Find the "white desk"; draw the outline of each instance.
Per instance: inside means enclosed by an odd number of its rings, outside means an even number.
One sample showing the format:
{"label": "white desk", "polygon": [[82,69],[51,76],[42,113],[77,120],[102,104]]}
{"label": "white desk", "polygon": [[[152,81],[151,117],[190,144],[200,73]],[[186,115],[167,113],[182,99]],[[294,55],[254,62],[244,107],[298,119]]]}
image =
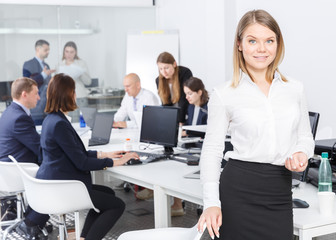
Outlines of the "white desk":
{"label": "white desk", "polygon": [[[154,204],[155,228],[170,226],[170,208],[168,196],[174,196],[198,204],[202,205],[202,187],[199,179],[187,179],[183,178],[184,175],[198,170],[199,166],[189,166],[179,162],[166,160],[158,162],[151,163],[144,165],[126,166],[110,168],[105,172],[119,179],[152,189],[154,190]],[[330,217],[324,217],[319,214],[317,194],[317,189],[311,185],[302,183],[299,188],[293,190],[293,197],[305,200],[311,205],[306,209],[294,209],[294,234],[299,236],[300,240],[310,240],[314,237],[328,234],[336,232],[336,212]],[[111,141],[109,145],[98,147],[102,150],[113,150],[122,149],[123,145],[120,141],[124,141],[125,138],[133,135],[134,140],[138,136],[136,131],[122,130],[117,130],[113,129],[111,136]]]}
{"label": "white desk", "polygon": [[177,197],[198,204],[202,204],[202,190],[200,186],[200,180],[182,178],[183,176],[199,169],[199,166],[191,166],[175,161],[167,160],[165,161],[156,162],[143,165],[125,166],[107,169],[107,171],[117,178],[129,182],[154,190],[154,204],[155,226],[157,228],[170,226],[170,205],[169,196]]}
{"label": "white desk", "polygon": [[[293,189],[293,198],[298,198],[304,200],[308,202],[310,206],[306,209],[294,209],[294,234],[299,236],[299,240],[310,240],[314,237],[330,234],[336,232],[336,213],[335,208],[333,214],[329,217],[325,217],[319,214],[319,210],[317,192],[317,188],[310,184],[301,183],[299,188]],[[335,201],[335,205],[336,207],[336,199]]]}

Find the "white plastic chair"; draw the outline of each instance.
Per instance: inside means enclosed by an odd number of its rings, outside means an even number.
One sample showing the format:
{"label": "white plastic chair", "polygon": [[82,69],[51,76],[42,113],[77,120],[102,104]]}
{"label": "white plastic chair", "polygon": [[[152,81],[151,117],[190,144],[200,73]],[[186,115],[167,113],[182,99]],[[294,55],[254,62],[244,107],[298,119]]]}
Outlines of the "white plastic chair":
{"label": "white plastic chair", "polygon": [[176,227],[164,228],[149,229],[145,230],[139,230],[126,232],[120,235],[118,239],[119,240],[159,240],[157,239],[164,240],[198,240],[201,238],[202,234],[197,231],[197,225],[193,226],[195,227],[187,228],[180,228]]}
{"label": "white plastic chair", "polygon": [[[43,180],[34,178],[27,174],[27,173],[17,162],[12,156],[8,156],[17,166],[21,173],[21,175],[24,185],[28,203],[31,208],[42,214],[54,214],[59,216],[59,231],[60,239],[63,240],[68,238],[65,222],[65,213],[75,212],[75,222],[76,240],[80,240],[79,217],[79,211],[87,209],[94,209],[97,213],[99,210],[94,207],[86,187],[81,181],[75,180]],[[64,232],[66,236],[64,239]]]}
{"label": "white plastic chair", "polygon": [[[17,215],[16,219],[12,220],[4,221],[0,221],[0,231],[2,231],[2,239],[5,240],[9,232],[16,228],[16,227],[23,219],[23,214],[25,211],[25,206],[23,197],[24,187],[21,177],[19,173],[15,164],[11,162],[0,162],[0,191],[5,193],[7,196],[16,195],[17,205]],[[21,167],[25,169],[30,176],[35,176],[37,171],[39,167],[36,163],[19,163]],[[3,232],[2,230],[2,226],[9,226]]]}

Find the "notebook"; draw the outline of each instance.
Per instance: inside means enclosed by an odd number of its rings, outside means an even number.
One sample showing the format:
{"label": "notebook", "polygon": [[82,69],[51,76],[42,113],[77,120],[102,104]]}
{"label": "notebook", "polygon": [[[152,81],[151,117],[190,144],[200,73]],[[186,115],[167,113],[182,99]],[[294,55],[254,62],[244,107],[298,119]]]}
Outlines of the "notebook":
{"label": "notebook", "polygon": [[200,179],[200,170],[199,170],[195,172],[194,172],[184,175],[184,178],[196,179]]}
{"label": "notebook", "polygon": [[104,145],[108,143],[109,143],[112,126],[114,117],[114,115],[109,114],[105,114],[99,113],[101,114],[96,114],[96,115],[92,131],[92,135],[90,140],[89,138],[89,146]]}
{"label": "notebook", "polygon": [[95,118],[97,112],[96,108],[82,107],[84,108],[80,108],[81,113],[82,112],[84,120],[85,120],[87,126],[91,128],[92,129],[93,129]]}

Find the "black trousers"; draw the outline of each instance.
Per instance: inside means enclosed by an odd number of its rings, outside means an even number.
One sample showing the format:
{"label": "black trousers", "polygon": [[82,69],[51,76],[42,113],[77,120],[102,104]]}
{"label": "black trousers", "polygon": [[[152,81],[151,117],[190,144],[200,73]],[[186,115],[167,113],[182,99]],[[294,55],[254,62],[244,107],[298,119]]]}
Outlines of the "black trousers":
{"label": "black trousers", "polygon": [[99,214],[92,209],[89,211],[85,221],[81,236],[87,240],[99,240],[103,238],[110,230],[113,227],[124,211],[125,207],[125,203],[120,199],[116,197],[114,191],[110,188],[105,186],[97,185],[93,185],[90,195],[92,201],[95,207],[100,210]]}
{"label": "black trousers", "polygon": [[269,164],[257,163],[248,162],[230,159],[223,170],[220,179],[220,195],[222,214],[222,225],[220,229],[220,240],[292,240],[293,234],[292,192],[291,191],[291,172],[283,166],[277,166]]}

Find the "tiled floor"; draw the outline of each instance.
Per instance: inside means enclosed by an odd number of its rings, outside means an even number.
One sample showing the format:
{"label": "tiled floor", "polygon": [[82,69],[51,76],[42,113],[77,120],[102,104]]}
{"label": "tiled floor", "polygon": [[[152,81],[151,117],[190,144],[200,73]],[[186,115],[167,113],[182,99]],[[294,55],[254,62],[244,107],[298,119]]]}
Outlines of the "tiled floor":
{"label": "tiled floor", "polygon": [[[118,236],[124,232],[134,230],[154,228],[154,217],[153,200],[143,201],[136,200],[133,192],[125,192],[123,188],[114,187],[117,195],[125,201],[126,205],[126,209],[124,213],[120,219],[103,240],[117,240]],[[198,218],[197,211],[197,205],[187,202],[186,203],[186,215],[180,217],[176,217],[172,218],[172,226],[183,227],[190,227],[194,226],[197,222]],[[325,237],[316,238],[313,240],[336,240],[336,236],[334,233],[333,235],[323,236]],[[50,240],[57,240],[58,230],[59,229],[55,228],[53,232],[49,237]],[[19,240],[23,239],[14,232],[13,232],[8,239],[15,239]],[[69,226],[73,225],[73,216],[68,216],[66,220],[69,220]],[[207,233],[204,233],[202,239],[203,240],[209,240],[211,239]]]}
{"label": "tiled floor", "polygon": [[[114,188],[116,192],[117,196],[124,200],[126,204],[126,209],[124,213],[115,226],[111,230],[103,240],[117,240],[118,236],[125,232],[133,230],[145,229],[154,228],[154,215],[153,200],[148,200],[144,201],[136,200],[133,191],[125,192],[123,188]],[[197,213],[197,205],[186,202],[186,215],[180,217],[176,217],[172,218],[172,226],[185,227],[190,227],[194,226],[197,222],[198,218]],[[58,231],[56,223],[56,219],[52,218],[51,221],[55,226],[54,231],[50,234],[48,239],[56,240],[58,235]],[[9,239],[13,239],[22,240],[24,239],[17,234],[18,233],[12,232],[8,238]],[[69,215],[71,216],[67,216],[67,220],[69,227],[73,226],[73,216]],[[205,233],[201,240],[210,240],[210,237]]]}

